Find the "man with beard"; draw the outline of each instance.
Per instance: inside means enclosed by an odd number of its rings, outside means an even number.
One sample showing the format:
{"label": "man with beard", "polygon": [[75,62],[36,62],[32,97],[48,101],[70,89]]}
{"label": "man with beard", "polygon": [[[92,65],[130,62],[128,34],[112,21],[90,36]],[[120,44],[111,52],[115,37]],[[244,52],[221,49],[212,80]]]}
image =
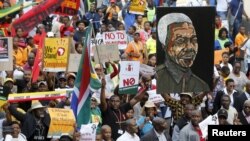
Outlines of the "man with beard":
{"label": "man with beard", "polygon": [[190,18],[184,14],[180,13],[172,13],[165,15],[159,20],[158,25],[158,37],[161,44],[165,51],[165,62],[157,66],[157,77],[158,75],[157,84],[157,93],[166,93],[174,92],[178,93],[185,92],[200,92],[209,91],[209,88],[207,84],[197,76],[193,74],[190,67],[192,66],[198,51],[198,45],[196,32],[194,27]]}

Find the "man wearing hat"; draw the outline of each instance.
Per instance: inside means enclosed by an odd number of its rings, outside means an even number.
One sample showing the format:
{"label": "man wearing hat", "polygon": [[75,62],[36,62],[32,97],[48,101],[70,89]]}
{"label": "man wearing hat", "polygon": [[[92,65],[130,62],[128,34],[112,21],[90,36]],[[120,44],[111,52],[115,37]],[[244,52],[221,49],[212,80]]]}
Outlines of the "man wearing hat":
{"label": "man wearing hat", "polygon": [[67,85],[65,73],[61,73],[58,78],[58,88],[61,89],[67,88],[66,83]]}
{"label": "man wearing hat", "polygon": [[11,91],[11,92],[15,92],[17,91],[13,89],[14,87],[14,82],[12,78],[6,78],[5,83],[4,81],[4,86],[8,87]]}
{"label": "man wearing hat", "polygon": [[220,109],[217,114],[218,116],[219,125],[230,125],[227,121],[228,116],[228,112],[224,109]]}
{"label": "man wearing hat", "polygon": [[209,91],[209,86],[204,81],[194,74],[192,72],[191,67],[193,64],[196,56],[198,52],[198,44],[196,32],[191,20],[188,16],[182,13],[171,13],[165,15],[161,17],[158,23],[158,34],[159,40],[165,53],[165,62],[157,66],[157,77],[158,75],[157,84],[157,93],[165,93],[165,92],[169,93],[173,92],[177,93],[186,92],[200,92]]}
{"label": "man wearing hat", "polygon": [[47,138],[48,128],[49,130],[50,119],[49,114],[45,112],[45,108],[39,101],[35,100],[36,101],[32,101],[32,103],[31,107],[28,111],[27,113],[23,114],[16,110],[16,109],[17,108],[12,105],[9,106],[9,110],[12,115],[18,120],[21,122],[21,130],[23,134],[27,137],[27,140],[40,141],[45,141],[49,140]]}
{"label": "man wearing hat", "polygon": [[67,76],[67,85],[69,88],[73,88],[74,87],[74,83],[76,78],[76,75],[73,73],[68,73]]}

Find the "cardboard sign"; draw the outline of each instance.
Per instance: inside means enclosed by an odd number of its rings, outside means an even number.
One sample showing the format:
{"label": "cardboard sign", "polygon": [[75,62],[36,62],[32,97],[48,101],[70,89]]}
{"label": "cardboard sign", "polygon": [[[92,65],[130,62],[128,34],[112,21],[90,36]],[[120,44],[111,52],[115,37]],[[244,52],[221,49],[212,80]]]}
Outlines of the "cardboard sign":
{"label": "cardboard sign", "polygon": [[81,54],[70,54],[68,63],[68,67],[67,71],[70,72],[77,72],[79,67],[81,56]]}
{"label": "cardboard sign", "polygon": [[67,62],[68,64],[69,46],[69,38],[45,38],[45,43],[43,61],[43,70],[46,71],[53,72],[66,71],[67,67],[68,67]]}
{"label": "cardboard sign", "polygon": [[9,94],[8,98],[8,102],[20,102],[24,101],[41,100],[47,100],[60,99],[64,98],[68,96],[66,92],[66,90],[62,90],[60,91],[54,91],[42,92],[26,93],[10,94]]}
{"label": "cardboard sign", "polygon": [[159,94],[156,93],[156,89],[155,90],[151,90],[146,92],[150,95],[149,96],[148,100],[153,102],[154,103],[160,103],[165,101],[163,97]]}
{"label": "cardboard sign", "polygon": [[55,14],[63,15],[67,16],[65,15],[70,15],[72,16],[77,15],[80,4],[80,0],[64,0],[59,8],[56,9]]}
{"label": "cardboard sign", "polygon": [[144,12],[146,8],[147,3],[146,0],[135,0],[131,1],[131,3],[129,11],[130,13],[144,15]]}
{"label": "cardboard sign", "polygon": [[74,131],[74,126],[76,122],[75,117],[72,110],[70,109],[52,108],[48,108],[48,109],[50,116],[51,119],[49,128],[48,133],[48,138],[52,138],[50,137],[56,138],[60,138],[60,136],[64,133],[68,133],[69,135],[73,135]]}
{"label": "cardboard sign", "polygon": [[1,37],[0,40],[0,71],[12,71],[13,69],[13,57],[12,53],[13,51],[12,44],[13,46],[12,39],[13,38],[8,37],[10,38],[5,37]]}
{"label": "cardboard sign", "polygon": [[219,124],[217,114],[213,115],[214,116],[210,115],[206,118],[206,119],[199,123],[199,127],[200,127],[202,133],[202,137],[205,138],[207,137],[208,133],[208,125],[218,125]]}
{"label": "cardboard sign", "polygon": [[145,64],[140,64],[140,73],[143,75],[147,75],[151,76],[155,75],[155,72],[154,67],[149,66]]}
{"label": "cardboard sign", "polygon": [[116,31],[112,32],[105,32],[102,34],[103,38],[104,45],[105,44],[118,44],[118,48],[121,50],[122,50],[126,49],[127,45],[127,35],[125,31]]}
{"label": "cardboard sign", "polygon": [[116,61],[120,60],[118,46],[116,45],[100,45],[98,46],[93,48],[94,52],[94,58],[96,63],[98,63],[98,64],[107,62],[112,61]]}
{"label": "cardboard sign", "polygon": [[90,43],[91,48],[97,45],[101,45],[103,42],[103,38],[95,38],[97,39],[92,38],[91,41],[91,45]]}
{"label": "cardboard sign", "polygon": [[80,134],[81,134],[80,141],[96,141],[96,134],[97,124],[93,123],[92,123],[85,125],[81,125]]}
{"label": "cardboard sign", "polygon": [[64,0],[47,0],[42,2],[38,5],[33,8],[29,11],[13,22],[12,26],[12,30],[13,34],[15,33],[15,29],[20,28],[24,29],[23,30],[23,31],[28,32],[32,30],[33,28],[39,24],[49,16],[49,14],[53,13],[61,4]]}
{"label": "cardboard sign", "polygon": [[139,78],[139,70],[140,62],[138,61],[122,61],[120,64],[121,68],[119,76],[120,77],[119,84],[119,94],[136,94],[138,90]]}

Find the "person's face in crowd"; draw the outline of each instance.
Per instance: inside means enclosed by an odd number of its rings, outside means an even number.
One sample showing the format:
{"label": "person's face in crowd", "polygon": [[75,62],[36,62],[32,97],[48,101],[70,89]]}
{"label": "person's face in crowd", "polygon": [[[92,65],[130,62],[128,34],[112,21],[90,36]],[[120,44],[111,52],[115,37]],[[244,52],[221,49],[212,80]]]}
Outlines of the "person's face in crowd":
{"label": "person's face in crowd", "polygon": [[246,32],[245,27],[243,27],[241,26],[239,30],[239,31],[241,34],[245,34]]}
{"label": "person's face in crowd", "polygon": [[18,46],[19,38],[15,37],[13,39],[13,46],[14,48],[18,48]]}
{"label": "person's face in crowd", "polygon": [[33,46],[34,45],[34,41],[33,38],[29,38],[28,43],[29,45]]}
{"label": "person's face in crowd", "polygon": [[13,138],[18,138],[18,136],[21,131],[20,126],[18,124],[14,124],[12,125],[13,131],[13,135],[12,133]]}
{"label": "person's face in crowd", "polygon": [[101,67],[97,68],[95,68],[96,73],[99,78],[101,78],[102,77],[104,72],[103,73],[103,68]]}
{"label": "person's face in crowd", "polygon": [[68,17],[63,17],[62,22],[65,26],[68,26],[69,25],[69,21],[70,21]]}
{"label": "person's face in crowd", "polygon": [[137,17],[137,23],[142,23],[143,19],[143,17],[141,15]]}
{"label": "person's face in crowd", "polygon": [[132,119],[134,114],[134,110],[132,109],[130,109],[126,114],[127,119]]}
{"label": "person's face in crowd", "polygon": [[140,37],[139,33],[135,33],[134,36],[134,41],[137,42],[139,41]]}
{"label": "person's face in crowd", "polygon": [[75,80],[75,78],[73,77],[69,77],[67,81],[68,84],[67,85],[72,88],[73,88]]}
{"label": "person's face in crowd", "polygon": [[119,109],[120,105],[120,98],[117,96],[115,96],[110,99],[110,104],[111,108],[115,109]]}
{"label": "person's face in crowd", "polygon": [[191,121],[192,125],[196,127],[197,126],[199,126],[199,124],[202,118],[201,117],[201,113],[198,111],[193,111],[191,117]]}
{"label": "person's face in crowd", "polygon": [[166,52],[167,52],[171,59],[179,65],[186,68],[191,67],[195,59],[196,55],[198,51],[198,45],[196,33],[194,28],[192,24],[186,23],[184,23],[180,26],[175,26],[172,31],[173,31],[171,38],[169,41],[166,40],[166,45],[168,45],[168,41],[169,42],[173,42],[173,46],[169,46],[166,48]]}
{"label": "person's face in crowd", "polygon": [[239,74],[241,69],[241,64],[239,63],[235,63],[234,68],[233,70],[235,74]]}
{"label": "person's face in crowd", "polygon": [[154,117],[155,113],[156,112],[154,107],[149,107],[151,108],[145,108],[147,118],[148,117]]}
{"label": "person's face in crowd", "polygon": [[245,103],[243,107],[244,113],[248,116],[250,116],[250,103],[248,102],[246,103]]}
{"label": "person's face in crowd", "polygon": [[217,17],[215,19],[215,24],[218,25],[220,24],[220,19],[221,18]]}
{"label": "person's face in crowd", "polygon": [[43,108],[37,108],[39,109],[34,109],[35,115],[37,118],[42,118],[46,115],[44,115],[45,109]]}
{"label": "person's face in crowd", "polygon": [[76,48],[76,52],[79,54],[82,54],[82,50],[83,48],[82,44],[78,44]]}
{"label": "person's face in crowd", "polygon": [[28,57],[28,63],[31,67],[32,66],[34,65],[34,61],[35,57],[34,53],[31,52]]}
{"label": "person's face in crowd", "polygon": [[131,27],[129,27],[128,32],[130,34],[134,34],[135,30]]}
{"label": "person's face in crowd", "polygon": [[85,27],[85,24],[84,23],[80,23],[79,22],[78,27],[80,31],[84,31]]}
{"label": "person's face in crowd", "polygon": [[121,24],[118,26],[118,30],[125,30],[125,28],[123,24]]}
{"label": "person's face in crowd", "polygon": [[23,76],[25,81],[27,82],[30,81],[31,77],[31,71],[24,71],[24,76]]}
{"label": "person's face in crowd", "polygon": [[148,64],[149,65],[154,67],[155,65],[156,67],[156,56],[152,56],[148,61],[149,61]]}
{"label": "person's face in crowd", "polygon": [[97,104],[97,100],[95,98],[91,98],[91,108],[96,108]]}
{"label": "person's face in crowd", "polygon": [[108,30],[111,31],[114,29],[113,25],[112,24],[108,24]]}
{"label": "person's face in crowd", "polygon": [[194,110],[194,106],[190,104],[188,105],[186,105],[184,111],[185,115],[189,118],[191,118],[192,111]]}
{"label": "person's face in crowd", "polygon": [[96,141],[102,141],[103,139],[101,134],[97,134],[96,137]]}
{"label": "person's face in crowd", "polygon": [[144,25],[145,32],[146,31],[147,31],[151,29],[150,23],[146,22]]}
{"label": "person's face in crowd", "polygon": [[102,24],[101,27],[101,32],[106,32],[107,30],[107,29],[106,25]]}
{"label": "person's face in crowd", "polygon": [[225,63],[228,63],[229,59],[229,58],[228,54],[223,54],[222,57],[223,60],[221,60]]}
{"label": "person's face in crowd", "polygon": [[234,82],[228,82],[228,85],[227,83],[226,88],[228,92],[232,92],[234,90],[235,84]]}
{"label": "person's face in crowd", "polygon": [[112,133],[111,135],[112,132],[110,127],[108,127],[103,130],[102,131],[102,135],[104,140],[108,140],[112,138],[111,137]]}
{"label": "person's face in crowd", "polygon": [[226,125],[227,121],[227,120],[224,116],[220,116],[218,117],[219,125]]}
{"label": "person's face in crowd", "polygon": [[182,94],[180,96],[180,100],[183,105],[189,104],[191,101],[191,100],[190,96]]}
{"label": "person's face in crowd", "polygon": [[226,108],[224,109],[229,109],[230,103],[230,98],[228,97],[222,97],[221,102],[222,107]]}
{"label": "person's face in crowd", "polygon": [[48,91],[48,86],[44,84],[40,84],[38,88],[39,91],[43,92]]}
{"label": "person's face in crowd", "polygon": [[137,133],[138,132],[138,128],[136,122],[135,118],[134,120],[133,118],[130,122],[130,124],[128,126],[128,130],[129,130],[131,134]]}
{"label": "person's face in crowd", "polygon": [[221,75],[223,78],[227,78],[229,76],[230,72],[231,71],[223,72],[221,70]]}
{"label": "person's face in crowd", "polygon": [[118,20],[118,14],[116,12],[112,14],[112,20]]}
{"label": "person's face in crowd", "polygon": [[65,88],[66,86],[66,79],[64,78],[60,78],[59,81],[59,87],[61,88]]}
{"label": "person's face in crowd", "polygon": [[20,28],[18,28],[17,31],[17,33],[16,33],[18,37],[23,37],[23,30]]}
{"label": "person's face in crowd", "polygon": [[4,86],[6,86],[10,88],[11,89],[12,89],[14,84],[12,83],[14,82],[8,81],[6,82],[5,82]]}
{"label": "person's face in crowd", "polygon": [[143,75],[142,78],[143,85],[148,86],[146,87],[150,87],[152,82],[151,80],[152,80],[150,75]]}
{"label": "person's face in crowd", "polygon": [[246,83],[246,92],[250,94],[250,83]]}
{"label": "person's face in crowd", "polygon": [[165,119],[161,118],[159,119],[156,120],[158,121],[153,121],[153,124],[156,131],[162,133],[166,128],[167,130],[167,123]]}
{"label": "person's face in crowd", "polygon": [[223,39],[226,39],[227,37],[227,32],[225,31],[223,31],[221,35],[222,40]]}
{"label": "person's face in crowd", "polygon": [[103,13],[102,9],[98,9],[98,11],[97,11],[99,16],[102,17],[103,17]]}
{"label": "person's face in crowd", "polygon": [[95,4],[91,4],[90,7],[90,12],[95,12],[96,8]]}

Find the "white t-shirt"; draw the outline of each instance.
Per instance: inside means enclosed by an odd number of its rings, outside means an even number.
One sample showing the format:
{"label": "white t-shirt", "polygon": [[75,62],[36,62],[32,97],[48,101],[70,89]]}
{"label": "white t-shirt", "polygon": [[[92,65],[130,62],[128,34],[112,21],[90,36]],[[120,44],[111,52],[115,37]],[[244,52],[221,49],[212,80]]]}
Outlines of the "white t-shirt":
{"label": "white t-shirt", "polygon": [[188,6],[192,7],[199,6],[206,6],[207,4],[205,0],[188,0],[187,5]]}
{"label": "white t-shirt", "polygon": [[245,50],[246,54],[245,52],[245,57],[244,57],[248,64],[249,62],[250,64],[250,39],[248,39],[248,41],[243,45],[241,49],[244,50]]}
{"label": "white t-shirt", "polygon": [[216,12],[217,11],[224,12],[228,10],[229,2],[230,4],[231,0],[217,0]]}
{"label": "white t-shirt", "polygon": [[[229,63],[228,62],[228,67],[230,70],[231,73],[233,70],[233,68],[231,64]],[[221,69],[224,65],[225,66],[222,62],[220,65]]]}

